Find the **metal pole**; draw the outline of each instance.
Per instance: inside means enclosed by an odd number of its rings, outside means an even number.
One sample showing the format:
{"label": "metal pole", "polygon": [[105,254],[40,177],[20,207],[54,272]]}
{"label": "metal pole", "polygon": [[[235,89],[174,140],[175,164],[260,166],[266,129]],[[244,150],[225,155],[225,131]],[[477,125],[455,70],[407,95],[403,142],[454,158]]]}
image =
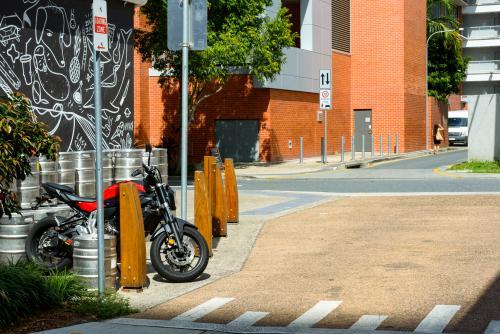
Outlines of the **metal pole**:
{"label": "metal pole", "polygon": [[432,34],[428,39],[426,45],[426,62],[425,66],[426,70],[426,77],[425,75],[426,80],[426,84],[425,105],[425,125],[426,129],[425,134],[426,138],[425,139],[425,145],[426,151],[429,151],[429,141],[428,143],[429,137],[429,123],[428,125],[429,120],[428,101],[428,91],[429,87],[428,80],[428,55],[429,41],[432,36]]}
{"label": "metal pole", "polygon": [[325,109],[324,112],[324,163],[327,163],[327,109]]}
{"label": "metal pole", "polygon": [[98,249],[98,291],[100,298],[103,298],[105,290],[105,264],[104,229],[104,211],[103,188],[102,163],[102,132],[101,109],[101,77],[100,52],[94,50],[94,82],[95,124],[95,130],[96,140],[95,144],[96,154],[96,172],[95,170],[96,186],[97,214],[96,219],[97,223]]}
{"label": "metal pole", "polygon": [[343,135],[341,138],[341,162],[344,162],[345,146],[345,139]]}
{"label": "metal pole", "polygon": [[374,148],[374,137],[372,133],[371,136],[371,158],[373,159],[375,155]]}
{"label": "metal pole", "polygon": [[303,137],[300,137],[300,155],[299,160],[300,158],[300,163],[303,163]]}
{"label": "metal pole", "polygon": [[389,133],[388,138],[388,156],[391,156],[391,137]]}
{"label": "metal pole", "polygon": [[351,153],[352,157],[351,160],[355,160],[355,141],[354,136],[351,136]]}
{"label": "metal pole", "polygon": [[379,153],[381,159],[383,156],[383,136],[384,135],[380,134],[380,151]]}
{"label": "metal pole", "polygon": [[321,144],[320,142],[321,146],[320,148],[321,152],[321,162],[324,163],[325,163],[325,155],[324,146],[325,142],[324,137],[321,137]]}
{"label": "metal pole", "polygon": [[365,136],[363,133],[362,138],[362,158],[364,161],[365,157]]}
{"label": "metal pole", "polygon": [[189,21],[189,0],[183,0],[183,32],[182,55],[182,110],[181,143],[181,219],[187,219],[187,181],[188,149],[188,96],[189,74],[188,70],[189,52],[189,37],[188,33]]}
{"label": "metal pole", "polygon": [[396,154],[399,154],[399,136],[400,135],[396,134],[396,144],[395,142],[396,146]]}

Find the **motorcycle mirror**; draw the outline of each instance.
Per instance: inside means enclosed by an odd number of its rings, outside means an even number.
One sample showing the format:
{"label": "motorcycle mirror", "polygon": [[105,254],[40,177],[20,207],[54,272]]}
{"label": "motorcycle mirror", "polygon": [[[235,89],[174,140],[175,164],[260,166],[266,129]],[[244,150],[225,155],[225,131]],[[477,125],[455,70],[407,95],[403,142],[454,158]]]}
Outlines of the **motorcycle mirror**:
{"label": "motorcycle mirror", "polygon": [[151,166],[150,160],[151,160],[152,147],[150,143],[146,144],[146,151],[148,154],[148,166]]}
{"label": "motorcycle mirror", "polygon": [[141,174],[141,170],[140,169],[136,169],[136,170],[132,172],[131,176],[134,177],[136,177],[140,175]]}

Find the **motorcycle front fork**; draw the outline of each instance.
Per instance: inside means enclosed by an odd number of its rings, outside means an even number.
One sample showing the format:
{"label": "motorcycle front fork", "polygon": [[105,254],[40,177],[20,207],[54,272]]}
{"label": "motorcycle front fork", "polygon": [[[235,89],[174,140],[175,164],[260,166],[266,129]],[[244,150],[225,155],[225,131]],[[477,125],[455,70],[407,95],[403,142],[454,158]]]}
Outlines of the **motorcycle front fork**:
{"label": "motorcycle front fork", "polygon": [[[183,242],[182,243],[183,237],[183,231],[179,231],[179,226],[176,220],[175,216],[173,216],[168,207],[164,207],[162,211],[164,221],[160,222],[164,224],[163,228],[167,234],[167,235],[172,234],[174,236],[176,243],[178,250],[183,253],[185,252],[185,248]],[[167,228],[171,230],[169,232]]]}

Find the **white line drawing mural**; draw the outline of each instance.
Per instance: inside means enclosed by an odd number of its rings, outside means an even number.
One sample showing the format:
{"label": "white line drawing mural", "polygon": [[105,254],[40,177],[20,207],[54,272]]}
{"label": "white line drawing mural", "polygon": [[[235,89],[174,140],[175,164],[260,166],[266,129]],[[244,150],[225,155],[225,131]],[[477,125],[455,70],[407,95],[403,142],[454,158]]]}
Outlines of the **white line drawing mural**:
{"label": "white line drawing mural", "polygon": [[[31,99],[37,118],[48,125],[51,134],[60,136],[63,141],[61,147],[62,151],[69,151],[93,149],[95,144],[95,131],[93,111],[94,87],[92,21],[91,8],[87,2],[79,0],[24,0],[4,2],[0,8],[0,95],[21,91]],[[115,6],[108,13],[117,13],[109,17],[109,51],[101,54],[101,65],[103,105],[102,112],[104,148],[130,148],[133,143],[133,74],[132,70],[133,52],[133,6],[123,6],[122,1],[108,0],[108,6]]]}

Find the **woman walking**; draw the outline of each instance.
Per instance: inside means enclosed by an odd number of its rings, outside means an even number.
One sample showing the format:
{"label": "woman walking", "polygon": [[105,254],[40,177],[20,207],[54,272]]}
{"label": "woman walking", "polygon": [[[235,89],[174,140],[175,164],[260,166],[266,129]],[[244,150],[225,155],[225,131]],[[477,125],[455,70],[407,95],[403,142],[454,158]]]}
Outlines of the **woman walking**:
{"label": "woman walking", "polygon": [[444,128],[443,127],[440,123],[434,125],[433,137],[434,139],[434,145],[433,154],[437,154],[438,150],[439,152],[440,146],[441,144],[444,139],[443,132]]}

